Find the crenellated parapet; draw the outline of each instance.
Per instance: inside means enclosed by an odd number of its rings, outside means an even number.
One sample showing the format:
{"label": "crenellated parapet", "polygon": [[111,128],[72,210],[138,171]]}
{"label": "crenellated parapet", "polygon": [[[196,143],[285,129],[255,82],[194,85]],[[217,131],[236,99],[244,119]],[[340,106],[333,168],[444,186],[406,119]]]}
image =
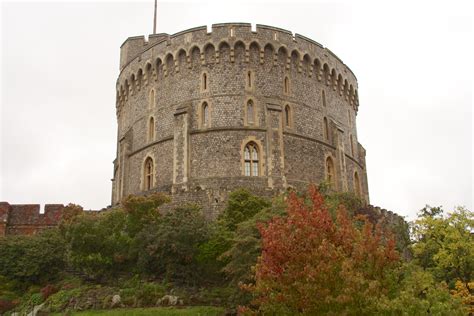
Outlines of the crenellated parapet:
{"label": "crenellated parapet", "polygon": [[348,66],[331,51],[315,41],[299,34],[294,35],[289,31],[274,27],[262,25],[256,25],[256,31],[252,31],[250,23],[224,23],[212,25],[212,31],[208,32],[205,26],[194,28],[170,35],[164,33],[152,35],[146,40],[144,36],[130,37],[121,45],[120,74],[117,83],[117,108],[118,114],[130,95],[134,95],[144,86],[156,81],[165,80],[169,77],[175,76],[184,69],[204,69],[210,65],[226,63],[230,65],[238,63],[251,63],[253,59],[262,67],[277,67],[294,74],[322,84],[339,95],[340,99],[353,108],[356,113],[359,105],[357,79]]}
{"label": "crenellated parapet", "polygon": [[30,235],[35,234],[42,230],[57,226],[61,218],[65,206],[61,204],[45,204],[44,213],[40,213],[40,204],[10,204],[6,202],[0,202],[0,236],[13,235]]}

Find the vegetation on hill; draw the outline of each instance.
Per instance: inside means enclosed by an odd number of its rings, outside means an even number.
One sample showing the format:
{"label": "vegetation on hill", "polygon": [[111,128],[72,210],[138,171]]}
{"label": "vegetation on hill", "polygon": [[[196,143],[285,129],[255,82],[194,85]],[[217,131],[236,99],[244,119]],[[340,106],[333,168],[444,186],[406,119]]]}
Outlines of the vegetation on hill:
{"label": "vegetation on hill", "polygon": [[50,312],[162,306],[175,299],[174,305],[196,306],[209,305],[232,311],[238,307],[242,314],[261,314],[432,315],[461,315],[474,312],[473,280],[474,260],[473,233],[474,217],[472,212],[461,207],[445,215],[441,208],[425,207],[411,226],[410,236],[407,225],[381,222],[378,218],[360,215],[361,201],[349,193],[331,193],[322,185],[319,190],[311,186],[307,192],[291,192],[270,200],[253,195],[248,190],[240,189],[230,194],[227,207],[215,222],[206,221],[198,205],[186,205],[162,215],[158,209],[169,200],[165,195],[130,196],[118,207],[100,214],[83,212],[79,206],[69,205],[59,227],[34,236],[0,238],[0,314],[9,311],[25,312],[40,304],[44,304],[43,309]]}

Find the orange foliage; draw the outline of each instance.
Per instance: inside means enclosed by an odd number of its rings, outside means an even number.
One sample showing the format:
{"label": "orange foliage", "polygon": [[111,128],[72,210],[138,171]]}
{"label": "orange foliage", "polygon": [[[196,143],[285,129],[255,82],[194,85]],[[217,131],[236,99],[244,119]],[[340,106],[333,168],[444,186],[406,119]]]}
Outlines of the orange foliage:
{"label": "orange foliage", "polygon": [[[315,187],[310,187],[308,196],[310,203],[292,193],[288,200],[287,217],[276,217],[266,226],[259,227],[262,238],[262,254],[256,267],[256,283],[245,287],[254,294],[253,306],[261,313],[292,313],[319,314],[327,312],[364,311],[364,305],[369,300],[387,291],[387,282],[391,282],[386,272],[400,261],[396,249],[394,240],[385,234],[378,225],[376,227],[364,218],[351,219],[344,208],[340,207],[334,221],[324,203],[324,199]],[[249,312],[249,307],[239,309],[243,313]],[[358,230],[356,223],[362,225]]]}

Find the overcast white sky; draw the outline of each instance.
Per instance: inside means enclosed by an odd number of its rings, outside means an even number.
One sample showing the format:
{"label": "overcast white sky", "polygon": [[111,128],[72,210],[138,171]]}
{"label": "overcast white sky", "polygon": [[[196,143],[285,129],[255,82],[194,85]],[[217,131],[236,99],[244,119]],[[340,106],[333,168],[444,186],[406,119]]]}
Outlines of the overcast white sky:
{"label": "overcast white sky", "polygon": [[[360,106],[357,120],[359,140],[366,149],[369,186],[371,203],[394,211],[411,219],[425,204],[442,205],[448,211],[458,204],[472,209],[472,140],[472,82],[473,32],[472,1],[422,1],[418,0],[376,1],[334,1],[290,2],[250,1],[221,1],[158,2],[158,31],[171,34],[192,27],[223,22],[244,22],[277,26],[312,38],[335,52],[354,72],[358,78]],[[16,203],[77,203],[88,209],[99,209],[110,204],[112,170],[116,147],[115,84],[119,69],[119,47],[127,37],[152,33],[153,0],[143,2],[2,2],[1,7],[0,200]]]}

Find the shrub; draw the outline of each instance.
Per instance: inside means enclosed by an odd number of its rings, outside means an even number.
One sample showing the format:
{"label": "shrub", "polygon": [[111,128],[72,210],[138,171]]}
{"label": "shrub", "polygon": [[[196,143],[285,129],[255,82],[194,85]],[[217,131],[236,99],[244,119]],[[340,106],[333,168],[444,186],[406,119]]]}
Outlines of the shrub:
{"label": "shrub", "polygon": [[234,231],[238,224],[252,217],[256,214],[263,209],[271,206],[271,202],[266,199],[252,194],[246,189],[239,189],[230,193],[226,207],[222,213],[219,218],[222,222],[229,230]]}
{"label": "shrub", "polygon": [[254,302],[257,306],[259,312],[265,314],[322,314],[330,312],[344,314],[373,314],[372,300],[380,295],[394,283],[390,270],[398,265],[398,256],[393,243],[378,227],[374,229],[372,224],[366,221],[361,230],[357,229],[344,208],[340,208],[334,222],[324,203],[324,199],[314,187],[310,187],[308,197],[311,202],[310,206],[292,192],[288,200],[287,217],[275,217],[266,225],[258,225],[262,238],[262,252],[256,267],[256,284],[248,287],[255,296]]}
{"label": "shrub", "polygon": [[139,246],[140,263],[142,269],[156,276],[161,276],[177,282],[194,284],[200,280],[202,276],[202,267],[198,264],[197,257],[199,250],[199,246],[207,241],[209,236],[208,224],[201,211],[196,205],[189,205],[181,208],[178,208],[162,217],[158,223],[153,223],[145,227],[143,231],[137,236],[137,240],[140,241]]}
{"label": "shrub", "polygon": [[0,238],[0,274],[6,278],[20,282],[20,286],[26,287],[29,284],[33,284],[42,282],[56,278],[58,272],[62,270],[65,265],[65,243],[63,239],[56,229],[52,229],[33,236],[12,236]]}

